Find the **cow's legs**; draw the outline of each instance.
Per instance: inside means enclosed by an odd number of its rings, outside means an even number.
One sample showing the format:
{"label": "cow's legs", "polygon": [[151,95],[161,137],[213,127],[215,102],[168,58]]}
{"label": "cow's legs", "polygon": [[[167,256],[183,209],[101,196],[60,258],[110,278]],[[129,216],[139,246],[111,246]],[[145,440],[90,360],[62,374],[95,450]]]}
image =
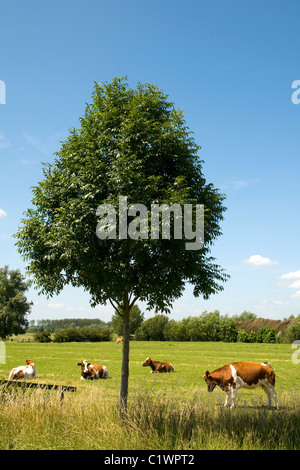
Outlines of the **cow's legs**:
{"label": "cow's legs", "polygon": [[276,392],[274,387],[270,383],[269,387],[269,391],[271,395],[272,396],[275,403],[276,408],[279,409],[279,405]]}
{"label": "cow's legs", "polygon": [[231,395],[232,402],[230,408],[234,408],[235,406],[235,402],[237,393],[237,389],[232,387],[231,387],[224,393],[226,393],[225,404],[224,402],[224,407],[227,407],[229,403],[228,404],[230,396]]}
{"label": "cow's legs", "polygon": [[230,395],[230,390],[228,390],[224,393],[226,393],[225,404],[224,402],[224,407],[227,407],[228,405],[228,403]]}
{"label": "cow's legs", "polygon": [[277,396],[275,389],[271,384],[267,384],[269,385],[263,385],[262,387],[266,394],[268,398],[268,407],[271,407],[271,397],[274,400],[276,408],[278,409],[279,407]]}
{"label": "cow's legs", "polygon": [[237,388],[233,388],[233,386],[231,390],[232,399],[231,408],[234,408],[235,406],[236,397],[237,393]]}
{"label": "cow's legs", "polygon": [[271,407],[271,394],[268,386],[264,385],[263,384],[262,388],[266,394],[268,399],[268,407]]}

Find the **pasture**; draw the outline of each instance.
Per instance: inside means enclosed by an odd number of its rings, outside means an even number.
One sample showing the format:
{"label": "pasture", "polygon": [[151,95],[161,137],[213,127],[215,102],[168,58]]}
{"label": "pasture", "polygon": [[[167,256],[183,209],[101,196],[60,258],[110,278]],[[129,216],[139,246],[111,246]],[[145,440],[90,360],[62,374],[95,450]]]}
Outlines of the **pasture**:
{"label": "pasture", "polygon": [[[65,393],[64,404],[60,406],[59,395],[56,391],[7,389],[0,392],[0,449],[55,449],[142,450],[253,449],[300,449],[300,365],[292,362],[293,349],[290,344],[263,344],[192,342],[130,342],[130,368],[128,414],[126,421],[120,422],[118,414],[122,350],[122,345],[113,342],[91,343],[30,343],[6,342],[6,364],[0,364],[0,379],[7,379],[10,371],[15,366],[24,364],[26,359],[36,360],[37,382],[42,383],[77,386],[77,393]],[[251,390],[238,390],[236,409],[224,409],[225,394],[217,387],[213,393],[208,393],[203,374],[229,362],[241,360],[261,362],[267,360],[271,362],[276,374],[276,387],[280,409],[267,409],[265,393],[261,389]],[[84,358],[107,366],[110,379],[93,381],[80,381],[80,367],[76,364]],[[169,361],[175,366],[175,372],[167,374],[150,374],[151,369],[140,365],[149,355],[152,359]]]}

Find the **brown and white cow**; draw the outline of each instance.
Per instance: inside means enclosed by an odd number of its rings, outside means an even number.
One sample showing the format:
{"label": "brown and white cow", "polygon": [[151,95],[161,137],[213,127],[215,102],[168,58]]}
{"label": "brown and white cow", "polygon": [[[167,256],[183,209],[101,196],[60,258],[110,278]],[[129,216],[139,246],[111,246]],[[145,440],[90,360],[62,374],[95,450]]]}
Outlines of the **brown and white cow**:
{"label": "brown and white cow", "polygon": [[27,359],[26,361],[26,365],[25,366],[21,366],[12,369],[9,375],[9,380],[25,379],[29,379],[36,378],[36,375],[35,362]]}
{"label": "brown and white cow", "polygon": [[142,364],[142,366],[147,367],[145,366],[150,366],[152,370],[151,373],[155,373],[172,372],[174,371],[174,367],[171,363],[164,361],[158,361],[152,360],[149,356]]}
{"label": "brown and white cow", "polygon": [[271,399],[272,397],[278,410],[279,406],[275,389],[275,374],[271,364],[267,362],[263,363],[249,362],[234,362],[225,365],[217,369],[212,372],[206,371],[203,377],[208,386],[208,392],[212,392],[217,385],[226,393],[226,397],[224,406],[227,406],[230,394],[231,392],[232,400],[231,409],[235,406],[236,395],[239,388],[247,388],[252,389],[260,386],[265,392],[268,398],[268,406],[271,407]]}
{"label": "brown and white cow", "polygon": [[84,360],[79,363],[76,365],[81,366],[81,380],[85,380],[86,379],[90,380],[97,379],[108,379],[109,377],[107,367],[96,363],[92,365],[88,360]]}

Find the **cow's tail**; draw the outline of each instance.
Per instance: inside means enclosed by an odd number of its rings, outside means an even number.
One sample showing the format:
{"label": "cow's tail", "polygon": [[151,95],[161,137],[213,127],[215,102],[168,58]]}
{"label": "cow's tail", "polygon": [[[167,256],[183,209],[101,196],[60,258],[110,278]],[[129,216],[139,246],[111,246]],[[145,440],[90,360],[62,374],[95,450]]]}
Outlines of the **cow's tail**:
{"label": "cow's tail", "polygon": [[271,368],[272,372],[272,385],[275,386],[275,378],[279,376],[276,374],[275,373],[274,369],[272,365],[269,361],[264,361],[263,365],[264,364],[267,365]]}

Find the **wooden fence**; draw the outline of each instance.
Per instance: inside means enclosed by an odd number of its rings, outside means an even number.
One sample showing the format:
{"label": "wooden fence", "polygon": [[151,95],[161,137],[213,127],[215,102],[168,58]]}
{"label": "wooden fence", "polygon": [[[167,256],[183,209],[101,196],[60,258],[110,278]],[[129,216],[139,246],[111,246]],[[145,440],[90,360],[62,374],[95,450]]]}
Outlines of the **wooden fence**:
{"label": "wooden fence", "polygon": [[60,405],[62,405],[64,397],[64,392],[76,392],[76,387],[63,385],[46,384],[23,381],[9,380],[0,380],[0,385],[3,385],[4,387],[13,386],[17,386],[23,388],[33,388],[37,389],[38,388],[46,390],[56,390],[60,391]]}

